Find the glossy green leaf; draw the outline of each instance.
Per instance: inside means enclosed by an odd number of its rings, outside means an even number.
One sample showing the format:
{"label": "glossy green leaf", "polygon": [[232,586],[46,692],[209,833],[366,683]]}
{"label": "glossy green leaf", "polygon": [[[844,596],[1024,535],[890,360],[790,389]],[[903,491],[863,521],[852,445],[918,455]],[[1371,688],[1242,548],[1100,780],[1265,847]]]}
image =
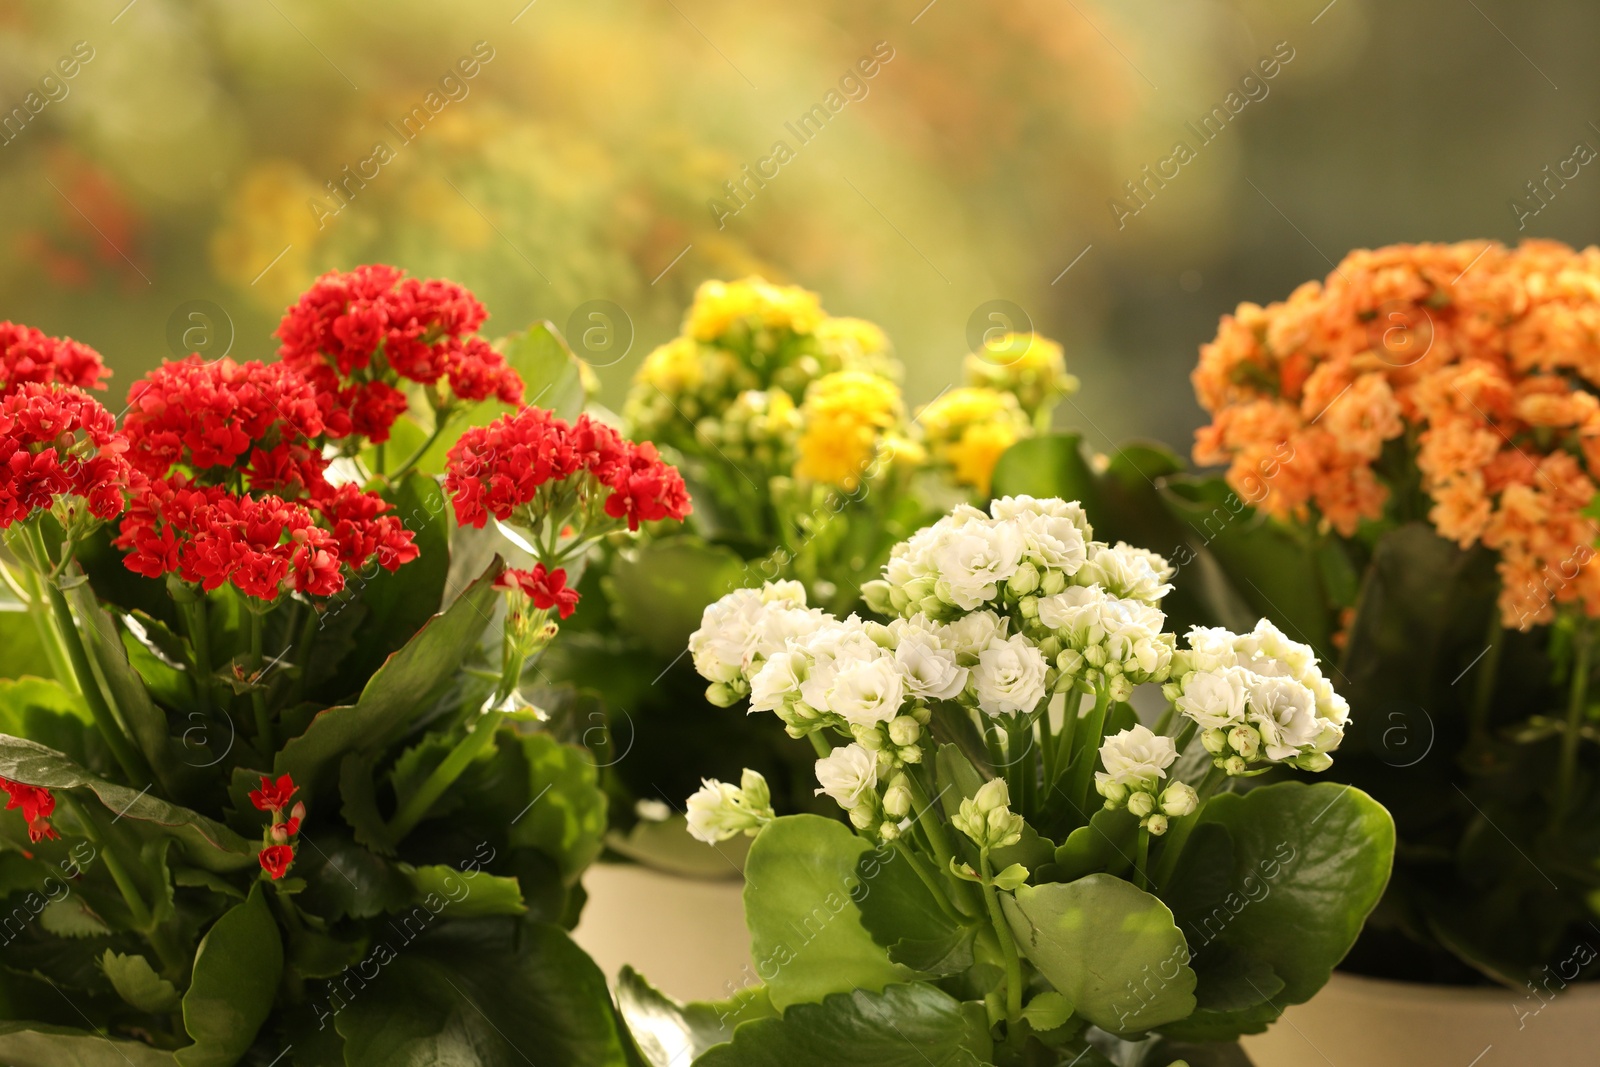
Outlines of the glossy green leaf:
{"label": "glossy green leaf", "polygon": [[431,618],[411,640],[384,663],[367,682],[355,704],[320,711],[303,734],[289,741],[276,758],[274,774],[292,774],[301,787],[315,791],[317,784],[347,752],[375,746],[404,728],[450,684],[462,661],[489,625],[495,600],[502,594],[492,586],[501,568],[497,561],[445,611]]}
{"label": "glossy green leaf", "polygon": [[392,863],[347,838],[317,834],[316,848],[300,850],[294,870],[308,882],[301,901],[315,913],[336,920],[347,918],[363,919],[402,909],[413,896],[410,883]]}
{"label": "glossy green leaf", "polygon": [[817,1001],[831,993],[860,989],[874,992],[914,976],[909,969],[895,964],[863,925],[853,897],[862,891],[856,864],[872,845],[839,822],[810,814],[781,817],[763,828],[752,845],[746,863],[745,911],[752,938],[752,953],[758,973],[767,981],[772,1004],[781,1011],[797,1003]]}
{"label": "glossy green leaf", "polygon": [[692,536],[673,536],[643,543],[618,555],[604,583],[616,622],[664,663],[683,652],[692,633],[699,627],[704,608],[732,590],[758,581],[743,560],[727,547],[708,544]]}
{"label": "glossy green leaf", "polygon": [[661,993],[629,966],[624,966],[618,978],[615,991],[618,1008],[638,1051],[650,1067],[683,1067],[714,1046],[731,1041],[736,1027],[744,1023],[776,1016],[763,986],[751,987],[724,1001],[682,1003]]}
{"label": "glossy green leaf", "polygon": [[482,871],[468,873],[448,865],[430,865],[419,867],[399,863],[397,870],[411,884],[414,902],[445,918],[467,918],[500,915],[518,916],[526,913],[521,889],[516,878],[494,876]]}
{"label": "glossy green leaf", "polygon": [[1007,450],[997,463],[992,476],[992,496],[1028,495],[1039,498],[1059,497],[1065,500],[1080,502],[1091,516],[1101,510],[1098,478],[1089,465],[1079,433],[1056,433],[1024,439]]}
{"label": "glossy green leaf", "polygon": [[87,764],[91,757],[88,745],[92,737],[98,748],[93,720],[80,694],[69,691],[58,682],[34,677],[25,677],[14,680],[0,680],[0,733],[23,737],[59,751],[81,764]]}
{"label": "glossy green leaf", "polygon": [[1133,867],[1140,820],[1125,809],[1111,811],[1102,808],[1091,816],[1089,824],[1073,830],[1065,842],[1056,849],[1054,857],[1055,868],[1050,872],[1052,880],[1070,882],[1094,873],[1124,874]]}
{"label": "glossy green leaf", "polygon": [[79,895],[48,903],[39,914],[38,921],[43,929],[58,937],[76,939],[98,937],[111,933],[110,927]]}
{"label": "glossy green leaf", "polygon": [[284,962],[283,946],[275,920],[266,899],[266,887],[258,880],[246,901],[233,907],[212,925],[197,949],[192,980],[182,1002],[185,1029],[195,1042],[173,1054],[180,1067],[231,1067],[239,1061],[272,1011]]}
{"label": "glossy green leaf", "polygon": [[1389,813],[1359,789],[1334,783],[1283,782],[1237,794],[1222,794],[1208,801],[1191,843],[1210,825],[1226,830],[1232,848],[1186,848],[1164,894],[1189,937],[1202,983],[1211,980],[1208,970],[1238,988],[1252,973],[1264,976],[1267,967],[1283,985],[1275,994],[1264,988],[1255,1006],[1228,1011],[1203,1010],[1164,1032],[1188,1038],[1224,1038],[1262,1030],[1288,1006],[1309,1000],[1327,981],[1331,971],[1350,948],[1389,879],[1395,837]]}
{"label": "glossy green leaf", "polygon": [[993,1051],[981,1008],[975,1013],[933,985],[922,983],[890,986],[879,993],[860,990],[832,994],[819,1003],[798,1003],[786,1009],[781,1017],[739,1025],[730,1044],[716,1046],[694,1061],[694,1067],[838,1067],[843,1064],[860,1064],[875,1067],[980,1067]]}
{"label": "glossy green leaf", "polygon": [[855,870],[860,883],[855,896],[862,924],[878,944],[887,948],[893,961],[930,975],[957,974],[973,964],[973,944],[977,929],[975,923],[959,920],[947,912],[901,851],[888,845],[861,853]]}
{"label": "glossy green leaf", "polygon": [[78,622],[84,643],[104,679],[114,706],[137,746],[156,773],[164,776],[174,763],[166,713],[154,704],[142,678],[129,661],[116,621],[100,603],[90,582],[82,581],[64,593]]}
{"label": "glossy green leaf", "polygon": [[10,1067],[174,1067],[174,1054],[140,1043],[113,1038],[103,1031],[94,1031],[22,1021],[0,1021],[0,1061]]}
{"label": "glossy green leaf", "polygon": [[602,973],[560,928],[546,924],[526,925],[519,934],[520,952],[512,949],[503,926],[457,924],[408,942],[398,934],[376,943],[368,956],[381,966],[380,976],[334,1013],[334,1022],[345,1041],[345,1067],[527,1067],[528,1063],[583,1067],[625,1067],[626,1057]]}
{"label": "glossy green leaf", "polygon": [[1134,1033],[1189,1016],[1194,1008],[1195,974],[1187,965],[1188,948],[1165,903],[1128,882],[1106,874],[1094,874],[1073,882],[1020,887],[1015,894],[1001,896],[1002,907],[1020,950],[1069,1002],[1075,1013],[1111,1033]]}
{"label": "glossy green leaf", "polygon": [[118,994],[126,1002],[141,1011],[160,1014],[166,1014],[176,1009],[180,1002],[178,992],[171,982],[159,976],[146,958],[141,955],[121,955],[107,948],[102,960],[103,970]]}
{"label": "glossy green leaf", "polygon": [[588,749],[563,744],[545,733],[513,735],[526,766],[528,777],[527,805],[511,824],[509,839],[512,848],[536,848],[557,862],[565,881],[571,885],[599,855],[606,829],[607,799],[597,786],[598,773]]}
{"label": "glossy green leaf", "polygon": [[0,586],[0,678],[17,678],[27,675],[51,676],[49,660],[34,621],[29,615],[27,605],[15,599],[8,588]]}
{"label": "glossy green leaf", "polygon": [[223,872],[256,865],[257,846],[223,825],[193,811],[166,802],[146,793],[100,780],[57,751],[21,738],[0,734],[0,777],[55,789],[87,788],[109,809],[130,825],[151,833],[168,835],[178,841],[190,863],[208,870]]}

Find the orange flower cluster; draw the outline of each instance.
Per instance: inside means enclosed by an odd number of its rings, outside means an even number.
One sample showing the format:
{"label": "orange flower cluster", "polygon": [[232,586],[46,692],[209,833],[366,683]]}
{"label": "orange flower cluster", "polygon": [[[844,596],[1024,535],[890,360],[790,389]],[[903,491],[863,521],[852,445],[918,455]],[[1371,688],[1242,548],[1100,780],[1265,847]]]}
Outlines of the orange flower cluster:
{"label": "orange flower cluster", "polygon": [[1516,248],[1475,240],[1452,245],[1401,245],[1351,252],[1325,281],[1303,284],[1287,300],[1264,308],[1247,302],[1222,320],[1217,337],[1203,347],[1192,381],[1213,422],[1197,432],[1196,462],[1229,464],[1229,484],[1259,492],[1258,471],[1287,444],[1294,459],[1279,465],[1260,507],[1279,518],[1319,522],[1348,537],[1363,519],[1380,519],[1390,493],[1377,464],[1391,476],[1414,467],[1432,504],[1429,516],[1439,533],[1466,548],[1480,542],[1498,553],[1505,625],[1523,629],[1552,620],[1556,603],[1580,604],[1588,616],[1600,616],[1600,563],[1593,548],[1598,525],[1583,513],[1595,495],[1600,459],[1600,249],[1575,250],[1554,241],[1529,241]]}

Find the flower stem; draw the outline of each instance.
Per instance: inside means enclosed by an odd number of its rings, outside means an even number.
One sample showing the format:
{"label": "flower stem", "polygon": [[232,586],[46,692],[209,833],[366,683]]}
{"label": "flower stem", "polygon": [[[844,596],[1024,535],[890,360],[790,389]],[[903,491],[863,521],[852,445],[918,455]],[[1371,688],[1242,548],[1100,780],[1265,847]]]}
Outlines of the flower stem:
{"label": "flower stem", "polygon": [[200,593],[193,599],[181,603],[182,613],[194,655],[196,675],[195,684],[202,711],[209,712],[212,707],[212,667],[210,657],[208,624],[204,594]]}
{"label": "flower stem", "polygon": [[399,807],[389,825],[390,839],[397,843],[410,833],[433,805],[479,756],[490,749],[499,724],[498,713],[492,710],[481,713],[466,736],[455,746],[415,792]]}
{"label": "flower stem", "polygon": [[806,735],[818,757],[825,758],[832,754],[833,749],[831,745],[819,730],[814,730]]}
{"label": "flower stem", "polygon": [[1109,704],[1109,693],[1105,685],[1096,687],[1094,707],[1088,717],[1082,745],[1077,746],[1084,757],[1069,769],[1070,778],[1066,793],[1080,812],[1088,810],[1089,798],[1093,783],[1093,775],[1104,730]]}
{"label": "flower stem", "polygon": [[1489,734],[1489,719],[1493,706],[1493,697],[1497,679],[1498,666],[1505,641],[1505,631],[1497,607],[1491,609],[1487,648],[1476,682],[1470,712],[1470,725],[1472,741],[1480,745],[1487,742]]}
{"label": "flower stem", "polygon": [[[80,692],[78,680],[72,669],[62,636],[56,627],[52,612],[29,609],[28,614],[35,628],[54,677],[64,686],[74,692]],[[31,607],[41,606],[46,598],[40,583],[46,580],[30,567],[24,566],[17,571],[15,576],[22,586],[22,592],[27,596]]]}
{"label": "flower stem", "polygon": [[258,745],[263,755],[270,758],[275,751],[273,726],[266,704],[266,694],[261,685],[261,675],[263,648],[263,614],[247,608],[249,642],[248,665],[251,675],[252,686],[250,693]]}
{"label": "flower stem", "polygon": [[1136,884],[1138,888],[1148,891],[1150,887],[1150,881],[1146,872],[1149,862],[1150,840],[1151,835],[1147,827],[1141,826],[1138,833],[1135,862]]}
{"label": "flower stem", "polygon": [[965,923],[965,919],[951,901],[948,893],[939,876],[929,869],[926,864],[906,842],[902,837],[894,842],[895,850],[906,859],[910,867],[929,890],[941,910],[949,918],[958,923]]}
{"label": "flower stem", "polygon": [[69,794],[63,793],[85,835],[97,848],[97,856],[105,862],[106,868],[130,912],[135,927],[146,936],[162,963],[164,975],[179,981],[186,977],[188,960],[173,941],[169,931],[156,921],[128,870],[117,854],[117,842],[101,832],[89,815]]}
{"label": "flower stem", "polygon": [[1560,752],[1554,820],[1558,821],[1565,816],[1570,807],[1577,769],[1583,719],[1587,709],[1587,692],[1590,670],[1590,632],[1588,619],[1579,617],[1574,638],[1574,648],[1567,717]]}
{"label": "flower stem", "polygon": [[440,412],[436,420],[436,427],[423,442],[401,465],[389,478],[391,482],[396,481],[410,472],[436,442],[445,430],[448,420],[448,414]]}
{"label": "flower stem", "polygon": [[1008,1023],[1015,1024],[1020,1018],[1022,1007],[1022,980],[1020,958],[1011,930],[1002,910],[992,880],[992,872],[987,848],[980,850],[981,888],[991,922],[995,930],[1004,956],[1007,982],[1006,1005]]}
{"label": "flower stem", "polygon": [[[1168,832],[1164,836],[1162,847],[1151,878],[1152,883],[1157,889],[1165,888],[1173,873],[1188,837],[1193,831],[1204,809],[1206,801],[1216,791],[1218,784],[1227,777],[1223,770],[1213,765],[1196,789],[1199,800],[1195,810],[1188,815],[1177,817],[1170,820]],[[1147,834],[1141,831],[1141,845],[1148,848]]]}
{"label": "flower stem", "polygon": [[101,688],[69,607],[57,584],[51,579],[41,575],[41,582],[72,670],[98,729],[130,784],[136,787],[152,781],[152,776],[143,758],[133,747]]}

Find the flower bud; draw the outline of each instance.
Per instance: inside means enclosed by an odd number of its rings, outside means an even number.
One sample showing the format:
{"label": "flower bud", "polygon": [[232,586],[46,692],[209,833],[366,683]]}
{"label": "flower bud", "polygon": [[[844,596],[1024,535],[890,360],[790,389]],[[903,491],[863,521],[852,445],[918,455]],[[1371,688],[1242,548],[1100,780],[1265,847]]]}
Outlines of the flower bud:
{"label": "flower bud", "polygon": [[1238,756],[1230,756],[1221,762],[1222,769],[1230,776],[1242,776],[1248,773],[1248,764],[1244,759]]}
{"label": "flower bud", "polygon": [[1008,589],[1016,596],[1025,597],[1034,592],[1040,587],[1041,581],[1040,573],[1035,565],[1030,562],[1023,562],[1017,569],[1007,583]]}
{"label": "flower bud", "polygon": [[931,722],[932,712],[931,708],[925,705],[919,705],[910,712],[911,716],[920,724],[926,726]]}
{"label": "flower bud", "polygon": [[1109,698],[1115,702],[1127,702],[1131,697],[1135,686],[1133,681],[1126,674],[1118,674],[1110,678],[1108,689]]}
{"label": "flower bud", "polygon": [[889,722],[888,731],[890,739],[896,746],[905,747],[913,744],[919,740],[922,731],[921,724],[913,717],[906,715],[902,715]]}
{"label": "flower bud", "polygon": [[1096,782],[1096,789],[1107,801],[1107,808],[1119,807],[1128,800],[1128,790],[1125,784],[1108,778]]}
{"label": "flower bud", "polygon": [[1067,583],[1066,577],[1063,572],[1055,569],[1047,569],[1041,577],[1040,590],[1043,595],[1055,595],[1063,591]]}
{"label": "flower bud", "polygon": [[754,809],[767,809],[771,807],[770,789],[763,775],[748,768],[742,771],[740,788],[745,806]]}
{"label": "flower bud", "polygon": [[1128,797],[1127,804],[1128,811],[1141,819],[1151,814],[1155,809],[1156,805],[1155,798],[1152,794],[1141,791],[1135,791]]}
{"label": "flower bud", "polygon": [[288,834],[283,824],[276,824],[270,827],[270,836],[274,843],[279,844],[285,844],[288,839]]}
{"label": "flower bud", "polygon": [[1247,761],[1256,759],[1259,754],[1261,742],[1260,733],[1253,727],[1246,724],[1241,724],[1232,728],[1228,733],[1228,740],[1231,747]]}
{"label": "flower bud", "polygon": [[1098,670],[1106,665],[1108,658],[1107,652],[1103,645],[1095,644],[1084,650],[1083,657],[1087,663]]}
{"label": "flower bud", "polygon": [[922,749],[917,745],[910,745],[900,749],[898,754],[901,761],[908,764],[917,764],[921,762],[923,757]]}
{"label": "flower bud", "polygon": [[1299,754],[1293,761],[1297,767],[1303,770],[1315,773],[1324,771],[1330,767],[1333,761],[1331,756],[1322,752],[1312,752]]}
{"label": "flower bud", "polygon": [[1227,732],[1221,729],[1207,729],[1201,733],[1201,742],[1206,751],[1214,755],[1220,755],[1228,749],[1228,739]]}
{"label": "flower bud", "polygon": [[729,707],[738,702],[742,695],[738,689],[731,685],[719,682],[708,687],[706,694],[708,702],[718,707]]}
{"label": "flower bud", "polygon": [[1171,817],[1179,817],[1191,814],[1198,807],[1198,796],[1194,789],[1185,782],[1173,782],[1161,794],[1159,804],[1162,813]]}
{"label": "flower bud", "polygon": [[986,814],[994,810],[1009,807],[1009,791],[1007,781],[1002,778],[996,778],[986,783],[978,790],[973,799],[978,811]]}
{"label": "flower bud", "polygon": [[1168,818],[1161,814],[1152,814],[1143,823],[1144,828],[1153,836],[1160,836],[1166,834],[1168,827]]}
{"label": "flower bud", "polygon": [[891,588],[889,583],[882,579],[875,579],[864,584],[861,589],[864,601],[870,610],[879,615],[891,616],[898,613],[893,609]]}
{"label": "flower bud", "polygon": [[885,841],[892,841],[900,836],[901,829],[898,823],[889,821],[885,821],[879,826],[878,831],[881,838]]}
{"label": "flower bud", "polygon": [[849,817],[852,824],[857,830],[866,830],[878,822],[878,817],[871,805],[864,804],[853,809],[849,813]]}
{"label": "flower bud", "polygon": [[1019,612],[1024,619],[1031,620],[1037,618],[1038,610],[1037,598],[1030,596],[1023,596],[1018,603]]}
{"label": "flower bud", "polygon": [[909,782],[904,774],[897,774],[891,781],[883,797],[883,808],[886,813],[895,818],[905,817],[910,811],[912,806],[912,795],[909,788]]}
{"label": "flower bud", "polygon": [[1074,676],[1080,672],[1084,665],[1084,657],[1074,649],[1063,649],[1056,658],[1057,666],[1065,676]]}
{"label": "flower bud", "polygon": [[305,819],[307,812],[306,805],[302,802],[297,802],[290,811],[290,817],[295,820],[302,821]]}

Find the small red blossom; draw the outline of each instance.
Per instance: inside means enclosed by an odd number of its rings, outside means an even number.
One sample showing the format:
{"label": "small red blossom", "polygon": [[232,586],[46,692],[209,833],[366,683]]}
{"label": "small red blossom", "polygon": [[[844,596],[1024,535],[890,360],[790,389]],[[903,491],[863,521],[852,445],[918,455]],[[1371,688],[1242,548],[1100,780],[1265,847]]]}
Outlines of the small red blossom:
{"label": "small red blossom", "polygon": [[496,581],[497,587],[505,589],[518,589],[532,600],[535,607],[541,610],[557,609],[561,619],[566,619],[573,613],[581,597],[577,590],[566,586],[567,573],[563,567],[547,572],[544,563],[538,563],[530,570],[507,569]]}
{"label": "small red blossom", "polygon": [[104,407],[77,388],[27,382],[0,399],[0,530],[29,518],[38,509],[50,509],[65,498],[82,498],[90,514],[103,520],[120,515],[124,506],[122,487],[129,479],[126,438],[116,431],[113,417]]}
{"label": "small red blossom", "polygon": [[295,858],[295,851],[291,846],[279,844],[264,847],[259,851],[258,860],[261,867],[274,881],[283,879]]}
{"label": "small red blossom", "polygon": [[396,268],[371,264],[346,273],[332,272],[319,278],[286,312],[277,331],[280,358],[312,382],[321,400],[330,437],[358,435],[380,443],[388,439],[393,422],[407,409],[406,395],[397,387],[403,379],[434,387],[444,379],[455,399],[477,401],[493,396],[513,405],[522,402],[522,381],[495,350],[475,334],[487,316],[483,306],[464,288],[448,281],[412,279]]}
{"label": "small red blossom", "polygon": [[676,469],[662,461],[652,443],[644,442],[633,446],[626,464],[615,467],[605,482],[613,491],[605,505],[606,513],[614,518],[626,518],[629,530],[637,530],[641,521],[681,520],[689,514],[691,506],[685,483]]}
{"label": "small red blossom", "polygon": [[7,793],[7,802],[4,810],[20,810],[28,828],[30,842],[35,843],[48,839],[59,839],[59,834],[48,821],[55,808],[55,798],[49,789],[0,778],[0,792]]}
{"label": "small red blossom", "polygon": [[291,775],[285,774],[274,781],[269,777],[263,776],[261,780],[261,788],[250,792],[249,798],[258,811],[278,813],[283,811],[297,790]]}
{"label": "small red blossom", "polygon": [[68,338],[51,337],[32,327],[5,321],[0,323],[0,395],[5,395],[28,383],[69,385],[82,389],[105,389],[104,380],[109,374],[100,355],[89,346]]}

